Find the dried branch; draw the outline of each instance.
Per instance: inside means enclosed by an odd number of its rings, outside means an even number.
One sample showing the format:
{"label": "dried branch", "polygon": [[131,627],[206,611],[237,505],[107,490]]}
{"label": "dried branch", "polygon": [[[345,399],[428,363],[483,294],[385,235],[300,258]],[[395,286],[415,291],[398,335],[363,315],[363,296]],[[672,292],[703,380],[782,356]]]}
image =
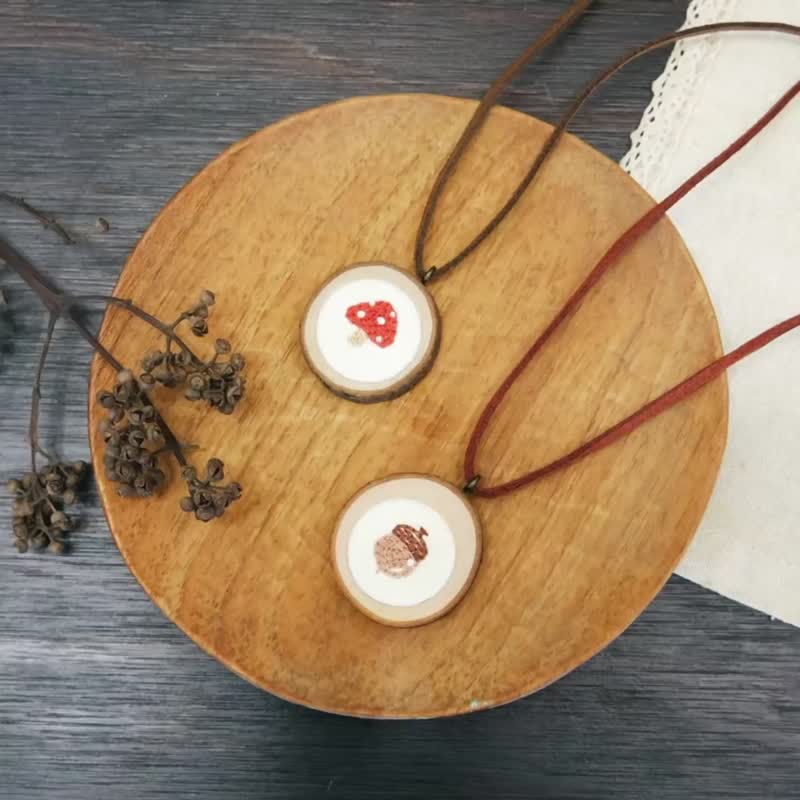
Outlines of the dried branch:
{"label": "dried branch", "polygon": [[42,224],[44,228],[53,230],[62,240],[66,244],[74,244],[76,240],[72,236],[67,229],[54,218],[29,203],[22,196],[15,196],[0,190],[0,199],[23,210],[35,218]]}
{"label": "dried branch", "polygon": [[[77,317],[74,308],[70,307],[67,312],[68,317],[78,329],[81,334],[97,353],[120,373],[125,372],[126,368],[110,353]],[[156,420],[164,440],[164,448],[170,452],[181,467],[186,466],[187,462],[182,446],[158,410],[153,406]]]}
{"label": "dried branch", "polygon": [[[50,313],[51,317],[67,319],[102,358],[119,372],[126,369],[97,339],[81,320],[74,303],[69,297],[59,290],[27,259],[4,240],[0,238],[0,258],[26,282]],[[159,413],[158,420],[161,425],[166,445],[182,467],[187,463],[178,440]]]}
{"label": "dried branch", "polygon": [[31,458],[31,466],[33,474],[37,472],[37,465],[36,457],[39,453],[44,456],[51,462],[55,460],[52,456],[40,447],[38,439],[38,431],[39,411],[41,396],[41,384],[43,372],[58,317],[52,312],[49,317],[47,332],[42,346],[32,391],[31,411],[29,429],[29,438]]}
{"label": "dried branch", "polygon": [[[175,333],[176,322],[171,325],[167,325],[135,304],[130,300],[104,295],[80,295],[71,297],[72,303],[89,302],[99,302],[124,308],[132,314],[138,317],[163,334],[170,341],[174,342],[198,364],[206,363],[197,356],[179,335]],[[178,321],[182,321],[186,317],[182,314]]]}
{"label": "dried branch", "polygon": [[[57,321],[61,318],[72,324],[97,354],[117,371],[117,382],[112,391],[100,391],[97,401],[108,412],[100,427],[106,444],[103,459],[107,478],[115,482],[119,495],[146,497],[158,492],[167,478],[158,458],[167,449],[178,463],[189,493],[180,507],[205,523],[221,515],[241,494],[241,487],[235,482],[224,484],[223,462],[214,458],[207,463],[205,480],[189,465],[183,447],[153,403],[149,388],[158,382],[169,388],[185,384],[185,398],[205,401],[221,413],[232,414],[243,394],[245,383],[242,373],[246,360],[223,338],[214,342],[215,355],[209,362],[198,357],[174,329],[185,321],[196,337],[207,335],[209,308],[216,302],[213,293],[204,289],[195,304],[169,326],[129,300],[101,295],[74,296],[61,290],[9,243],[0,238],[0,257],[33,291],[50,315],[33,385],[29,433],[32,473],[9,482],[8,487],[14,497],[14,536],[19,552],[47,549],[55,553],[65,552],[73,523],[65,509],[76,501],[75,490],[86,470],[83,462],[61,463],[41,448],[38,437],[42,377]],[[150,351],[142,360],[142,371],[137,379],[98,339],[81,318],[86,304],[94,302],[120,307],[147,323],[165,337],[165,351]],[[19,198],[11,198],[42,221],[54,222]],[[38,453],[48,458],[48,465],[39,471],[37,463]],[[173,342],[180,348],[179,352],[171,352]]]}

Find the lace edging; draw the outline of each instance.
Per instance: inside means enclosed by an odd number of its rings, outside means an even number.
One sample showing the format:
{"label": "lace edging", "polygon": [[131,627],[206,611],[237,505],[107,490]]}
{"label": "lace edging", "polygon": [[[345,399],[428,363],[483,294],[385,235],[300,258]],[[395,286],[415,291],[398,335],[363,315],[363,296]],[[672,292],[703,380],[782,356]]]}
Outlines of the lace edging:
{"label": "lace edging", "polygon": [[[663,72],[652,84],[653,96],[642,117],[640,124],[631,134],[631,147],[620,163],[623,168],[652,194],[659,194],[659,181],[663,173],[664,156],[669,156],[685,125],[697,94],[694,90],[702,70],[706,68],[718,50],[720,36],[709,36],[676,42]],[[728,17],[735,0],[691,0],[682,29],[723,20]]]}

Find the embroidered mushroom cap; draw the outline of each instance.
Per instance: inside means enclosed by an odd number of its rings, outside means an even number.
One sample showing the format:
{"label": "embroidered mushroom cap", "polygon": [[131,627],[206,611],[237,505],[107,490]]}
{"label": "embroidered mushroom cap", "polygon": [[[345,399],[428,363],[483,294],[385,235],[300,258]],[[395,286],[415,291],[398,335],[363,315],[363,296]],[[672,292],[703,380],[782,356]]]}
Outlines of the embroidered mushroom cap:
{"label": "embroidered mushroom cap", "polygon": [[364,332],[373,343],[382,348],[390,346],[395,340],[398,322],[397,315],[391,303],[381,300],[374,302],[364,302],[352,305],[346,310],[346,319]]}

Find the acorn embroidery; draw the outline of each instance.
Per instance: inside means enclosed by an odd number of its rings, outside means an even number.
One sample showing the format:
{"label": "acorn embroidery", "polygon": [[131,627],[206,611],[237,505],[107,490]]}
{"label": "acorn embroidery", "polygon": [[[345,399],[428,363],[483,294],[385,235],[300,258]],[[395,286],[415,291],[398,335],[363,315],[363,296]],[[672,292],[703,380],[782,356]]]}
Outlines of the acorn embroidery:
{"label": "acorn embroidery", "polygon": [[355,345],[362,345],[367,339],[380,348],[385,348],[393,344],[396,336],[398,321],[396,312],[391,303],[380,300],[373,302],[362,302],[349,307],[346,312],[346,319],[357,328],[350,337],[350,342]]}
{"label": "acorn embroidery", "polygon": [[412,573],[416,567],[428,554],[428,549],[424,540],[429,534],[423,527],[418,529],[406,524],[399,524],[394,527],[391,533],[385,535],[376,541],[374,551],[378,570],[391,577],[405,577]]}

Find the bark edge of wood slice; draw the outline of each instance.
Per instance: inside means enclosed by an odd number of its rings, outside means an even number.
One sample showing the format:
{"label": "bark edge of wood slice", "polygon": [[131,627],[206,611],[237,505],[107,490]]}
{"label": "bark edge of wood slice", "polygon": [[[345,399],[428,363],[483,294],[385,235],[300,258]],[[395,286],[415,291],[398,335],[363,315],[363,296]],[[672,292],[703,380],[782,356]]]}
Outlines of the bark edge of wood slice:
{"label": "bark edge of wood slice", "polygon": [[[301,344],[308,366],[332,392],[345,399],[363,403],[381,402],[393,399],[412,389],[429,371],[437,354],[440,340],[438,311],[429,293],[414,275],[391,264],[374,262],[352,264],[327,279],[314,295],[301,321],[300,330]],[[413,349],[393,372],[368,379],[368,374],[356,376],[344,374],[340,364],[335,364],[325,351],[338,338],[349,343],[345,347],[333,349],[335,354],[346,361],[349,349],[364,358],[363,348],[370,350],[367,356],[379,356],[388,351],[380,348],[380,334],[377,343],[370,344],[370,338],[361,331],[348,335],[347,327],[354,331],[343,313],[336,314],[339,330],[330,325],[332,314],[327,314],[329,326],[324,336],[321,330],[321,317],[331,303],[331,295],[342,297],[350,285],[359,285],[369,281],[387,286],[406,304],[407,316],[413,316],[416,323],[418,338]],[[403,344],[401,339],[409,322],[401,313],[398,324],[398,341],[392,343],[388,352]],[[366,368],[380,367],[380,359],[374,359]],[[347,311],[347,302],[340,302],[338,312]],[[396,315],[392,306],[386,314]],[[357,301],[360,296],[356,293],[350,300]],[[368,311],[358,311],[359,315],[365,316]]]}
{"label": "bark edge of wood slice", "polygon": [[[393,473],[422,472],[459,484],[465,443],[486,398],[618,234],[653,205],[652,199],[612,161],[568,135],[505,223],[463,266],[431,288],[442,317],[440,353],[424,381],[392,402],[362,405],[335,397],[307,367],[298,335],[301,317],[318,286],[344,266],[366,260],[410,266],[416,226],[432,179],[474,109],[475,102],[433,95],[391,95],[347,100],[284,119],[235,144],[204,168],[160,211],[127,260],[115,292],[171,320],[205,287],[218,295],[209,320],[211,335],[227,337],[247,358],[247,395],[230,418],[158,389],[158,406],[181,439],[203,445],[202,457],[220,456],[230,479],[242,482],[245,494],[221,519],[205,526],[177,507],[184,488],[173,465],[171,483],[161,497],[134,501],[120,498],[102,471],[101,410],[93,394],[113,383],[113,371],[96,358],[91,367],[90,434],[99,490],[113,536],[131,571],[162,611],[207,652],[253,683],[283,698],[344,715],[414,718],[451,715],[504,704],[546,686],[597,653],[634,621],[666,581],[695,533],[716,479],[727,431],[727,383],[721,379],[617,444],[527,489],[500,499],[474,501],[483,529],[483,556],[471,588],[450,614],[422,627],[394,628],[376,623],[357,610],[339,589],[330,555],[332,530],[348,499],[367,482]],[[486,481],[498,482],[545,463],[617,421],[722,352],[712,305],[690,256],[671,222],[663,220],[625,255],[515,386],[485,439],[478,466]],[[428,246],[430,263],[439,263],[468,240],[522,177],[551,126],[500,106],[491,114],[444,197]],[[160,338],[115,307],[105,316],[100,337],[122,362],[133,366]]]}

